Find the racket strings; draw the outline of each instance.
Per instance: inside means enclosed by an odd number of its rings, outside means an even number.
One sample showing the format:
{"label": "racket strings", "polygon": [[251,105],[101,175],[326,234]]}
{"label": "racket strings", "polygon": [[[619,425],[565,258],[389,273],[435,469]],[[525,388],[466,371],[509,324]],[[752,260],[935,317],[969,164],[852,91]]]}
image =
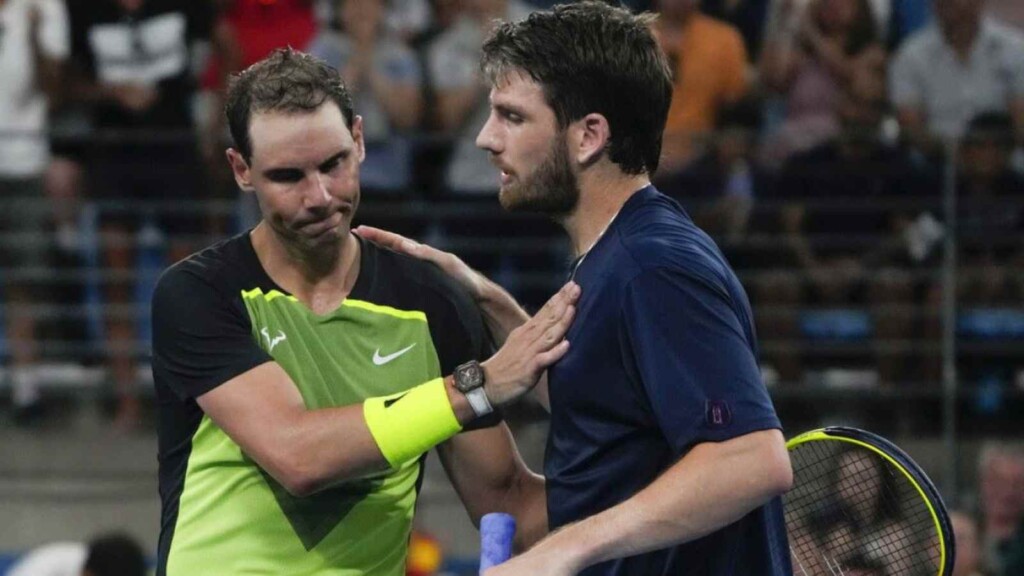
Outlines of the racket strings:
{"label": "racket strings", "polygon": [[920,576],[937,574],[940,558],[937,532],[927,505],[914,486],[901,471],[879,455],[867,449],[832,441],[810,441],[799,446],[790,452],[794,473],[794,487],[785,498],[786,519],[794,571],[798,576],[839,575],[874,576]]}

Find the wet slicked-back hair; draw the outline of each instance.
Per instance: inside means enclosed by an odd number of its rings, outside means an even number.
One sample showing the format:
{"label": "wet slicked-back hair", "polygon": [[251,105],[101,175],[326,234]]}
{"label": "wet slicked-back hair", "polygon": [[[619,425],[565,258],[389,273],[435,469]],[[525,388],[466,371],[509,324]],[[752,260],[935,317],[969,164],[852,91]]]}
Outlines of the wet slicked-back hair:
{"label": "wet slicked-back hair", "polygon": [[254,112],[313,112],[328,100],[333,101],[341,111],[347,128],[352,129],[354,115],[351,96],[337,70],[317,58],[290,48],[276,50],[267,57],[232,77],[228,90],[226,102],[226,114],[231,134],[236,148],[247,162],[251,161],[252,147],[249,131],[249,125]]}
{"label": "wet slicked-back hair", "polygon": [[559,5],[548,11],[536,11],[523,21],[502,24],[493,30],[483,46],[481,65],[484,74],[493,86],[509,74],[523,73],[543,87],[546,103],[554,110],[561,129],[591,113],[599,113],[607,119],[610,129],[609,158],[628,174],[653,173],[658,167],[664,129],[672,94],[672,79],[666,58],[649,28],[655,17],[651,14],[634,15],[627,10],[596,1],[589,0],[573,4]]}

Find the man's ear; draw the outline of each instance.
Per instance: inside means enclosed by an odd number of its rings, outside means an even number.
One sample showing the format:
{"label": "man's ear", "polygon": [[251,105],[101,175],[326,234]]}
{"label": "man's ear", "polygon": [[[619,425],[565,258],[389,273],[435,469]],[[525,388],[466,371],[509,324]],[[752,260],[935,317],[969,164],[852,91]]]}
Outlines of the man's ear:
{"label": "man's ear", "polygon": [[570,128],[571,132],[570,145],[570,154],[579,166],[586,167],[592,165],[603,157],[611,139],[610,127],[606,118],[602,114],[591,113],[573,123]]}
{"label": "man's ear", "polygon": [[365,158],[365,146],[363,132],[363,120],[361,116],[355,114],[353,122],[351,133],[356,150],[359,163],[362,163]]}
{"label": "man's ear", "polygon": [[233,148],[226,149],[226,155],[228,162],[232,169],[233,175],[239,188],[246,192],[253,192],[254,188],[251,181],[251,171],[249,166],[240,152]]}

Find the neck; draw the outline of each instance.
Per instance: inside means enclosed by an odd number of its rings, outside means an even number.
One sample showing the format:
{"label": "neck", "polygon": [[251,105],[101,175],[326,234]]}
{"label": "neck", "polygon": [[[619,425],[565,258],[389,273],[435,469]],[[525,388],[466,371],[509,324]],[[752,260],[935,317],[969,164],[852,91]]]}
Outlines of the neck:
{"label": "neck", "polygon": [[358,275],[360,247],[358,241],[351,233],[347,233],[335,244],[326,245],[318,250],[306,249],[279,237],[265,222],[261,222],[251,233],[251,239],[258,257],[266,272],[276,283],[301,301],[314,303],[321,299],[320,295],[329,299],[343,299],[351,290]]}
{"label": "neck", "polygon": [[579,176],[580,198],[576,210],[560,222],[570,237],[576,257],[583,255],[596,243],[627,200],[635,193],[651,182],[646,174],[635,175],[624,174],[616,167],[602,164],[587,170]]}
{"label": "neck", "polygon": [[948,43],[957,53],[962,59],[966,59],[980,31],[980,20],[974,20],[961,22],[947,28],[945,34]]}

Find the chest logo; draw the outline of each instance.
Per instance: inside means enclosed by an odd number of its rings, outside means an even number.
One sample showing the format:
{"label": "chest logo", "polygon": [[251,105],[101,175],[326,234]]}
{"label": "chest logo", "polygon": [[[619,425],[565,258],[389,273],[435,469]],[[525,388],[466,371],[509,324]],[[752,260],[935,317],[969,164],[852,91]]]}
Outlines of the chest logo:
{"label": "chest logo", "polygon": [[272,338],[267,327],[261,328],[261,333],[264,337],[266,341],[268,349],[268,352],[272,352],[276,345],[283,341],[287,339],[286,334],[282,331],[278,329],[278,335]]}
{"label": "chest logo", "polygon": [[380,353],[379,347],[376,349],[372,358],[373,363],[378,366],[384,365],[390,362],[404,354],[413,348],[417,344],[413,343],[407,347],[385,356],[381,356]]}

